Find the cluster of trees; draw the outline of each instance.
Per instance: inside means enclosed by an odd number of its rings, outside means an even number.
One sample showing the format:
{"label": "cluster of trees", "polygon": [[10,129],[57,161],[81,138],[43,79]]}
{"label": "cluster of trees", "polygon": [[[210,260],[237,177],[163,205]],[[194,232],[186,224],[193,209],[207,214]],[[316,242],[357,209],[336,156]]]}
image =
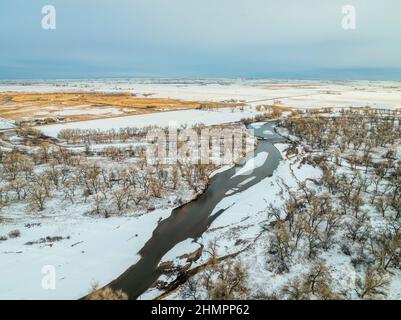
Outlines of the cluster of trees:
{"label": "cluster of trees", "polygon": [[343,109],[338,116],[327,114],[326,115],[314,112],[313,115],[296,118],[291,118],[282,124],[288,129],[290,134],[299,138],[312,147],[321,150],[326,150],[330,147],[336,146],[343,153],[345,150],[360,151],[367,155],[376,147],[381,147],[392,146],[400,139],[401,133],[401,117],[397,111],[388,111],[384,113],[378,113],[378,111],[363,110]]}
{"label": "cluster of trees", "polygon": [[[268,207],[269,218],[273,219],[268,248],[269,266],[279,272],[288,272],[293,264],[303,260],[314,261],[319,259],[321,252],[340,247],[343,254],[350,256],[353,266],[358,274],[354,286],[355,293],[360,299],[385,297],[391,269],[401,269],[401,162],[396,155],[396,148],[400,146],[401,138],[400,118],[396,111],[383,113],[364,111],[362,116],[360,111],[346,110],[336,117],[324,116],[316,112],[303,118],[289,119],[282,124],[297,141],[301,143],[302,147],[295,146],[290,150],[298,149],[298,155],[307,153],[303,161],[321,168],[322,174],[321,179],[299,182],[297,190],[289,188],[283,183],[286,200],[282,208]],[[322,299],[346,296],[331,289],[330,273],[319,263],[311,268],[311,273],[295,278],[280,293],[291,299],[317,298]],[[323,281],[318,291],[314,290],[310,279],[314,278],[311,274],[316,273],[312,269],[320,270],[319,274]]]}
{"label": "cluster of trees", "polygon": [[[295,154],[302,165],[306,163],[322,169],[321,178],[298,181],[297,188],[291,188],[281,181],[283,205],[279,207],[271,205],[266,209],[268,221],[264,229],[266,233],[266,257],[267,269],[276,274],[289,275],[289,281],[275,293],[255,292],[246,286],[247,278],[253,276],[243,272],[244,267],[239,261],[237,266],[234,260],[221,261],[213,256],[205,269],[187,282],[182,291],[184,297],[192,299],[206,298],[213,299],[237,298],[272,299],[341,299],[348,298],[371,299],[385,298],[388,293],[388,287],[394,270],[401,270],[401,161],[398,154],[401,144],[401,113],[396,111],[373,111],[348,109],[335,116],[331,110],[316,110],[300,113],[283,121],[281,125],[286,128],[293,143],[287,155]],[[349,257],[350,264],[348,289],[341,288],[338,284],[341,279],[335,279],[325,258],[334,254],[342,254]],[[294,277],[291,273],[293,266],[306,264],[305,272]],[[233,279],[239,287],[232,295],[225,293],[232,287]]]}
{"label": "cluster of trees", "polygon": [[139,128],[127,127],[127,128],[103,130],[99,129],[62,129],[57,137],[66,141],[71,144],[77,144],[79,143],[87,145],[96,144],[107,143],[111,143],[117,140],[123,142],[124,142],[130,139],[144,137],[147,133],[152,127],[147,127],[140,129]]}
{"label": "cluster of trees", "polygon": [[[85,146],[85,155],[107,157],[114,161],[130,158],[137,158],[141,161],[146,154],[149,162],[158,161],[162,164],[177,160],[182,163],[188,160],[193,163],[205,163],[212,162],[217,165],[224,164],[228,161],[234,163],[248,152],[252,151],[254,146],[251,141],[256,142],[251,137],[249,132],[241,125],[219,125],[208,127],[198,124],[188,128],[184,125],[178,128],[172,127],[160,127],[150,126],[142,129],[128,128],[117,130],[69,129],[62,130],[58,136],[74,147]],[[93,144],[107,144],[107,146],[93,148]]]}
{"label": "cluster of trees", "polygon": [[240,261],[235,261],[231,258],[225,259],[220,259],[218,255],[216,243],[215,242],[210,244],[210,248],[207,252],[209,255],[208,261],[203,266],[196,276],[190,277],[184,285],[182,292],[183,297],[187,299],[200,300],[234,300],[247,299],[249,296],[251,291],[247,286],[247,282],[249,274],[244,264]]}
{"label": "cluster of trees", "polygon": [[[150,164],[146,148],[153,144],[147,140],[147,135],[154,130],[163,130],[167,138],[164,146],[168,152],[170,139],[176,138],[182,130],[186,130],[186,126],[181,126],[172,137],[169,136],[171,128],[152,127],[138,128],[127,128],[116,130],[67,129],[60,132],[59,137],[68,143],[64,145],[45,136],[39,131],[31,127],[21,128],[16,131],[18,138],[7,144],[16,146],[10,151],[0,151],[0,210],[19,202],[27,203],[34,210],[43,211],[49,201],[64,200],[73,204],[79,202],[92,203],[94,213],[107,216],[116,213],[120,213],[135,207],[141,209],[153,209],[155,204],[163,202],[163,196],[175,194],[179,205],[183,191],[188,198],[189,193],[200,193],[208,183],[210,173],[217,168],[214,162],[209,164],[195,163],[178,158],[167,165],[156,158]],[[210,159],[217,157],[213,137],[209,141],[209,153]],[[190,127],[198,137],[202,137],[203,124]],[[217,126],[210,129],[239,130],[239,126]],[[185,141],[176,141],[178,156],[182,149],[186,150]],[[223,135],[218,142],[220,146],[219,151],[225,150],[225,143]],[[92,144],[110,143],[110,146],[92,148]],[[122,142],[134,142],[127,145],[118,145]],[[247,140],[246,131],[242,137],[243,141]],[[199,145],[202,141],[196,140]]]}
{"label": "cluster of trees", "polygon": [[[166,137],[168,138],[170,129],[175,129],[175,127],[146,126],[142,128],[130,127],[125,128],[104,130],[100,129],[63,129],[58,133],[58,138],[63,140],[70,144],[81,144],[85,145],[100,144],[109,144],[118,142],[139,141],[143,141],[148,134],[155,130],[160,131],[160,130],[164,131]],[[186,129],[192,129],[200,136],[202,130],[206,128],[215,129],[226,127],[233,129],[238,129],[238,126],[232,125],[226,125],[207,127],[202,124],[197,124],[192,126],[182,125],[177,127],[177,134]]]}
{"label": "cluster of trees", "polygon": [[[312,262],[318,260],[322,252],[328,251],[336,247],[340,247],[343,254],[350,256],[354,268],[366,276],[356,278],[355,291],[359,298],[373,298],[385,295],[385,287],[388,283],[388,274],[392,268],[401,269],[401,218],[395,213],[387,212],[381,228],[374,228],[375,215],[372,211],[373,207],[362,207],[365,197],[346,192],[351,189],[356,190],[359,186],[354,180],[352,188],[345,183],[335,187],[342,192],[332,194],[325,192],[316,192],[314,188],[307,188],[304,183],[300,183],[299,190],[288,190],[288,198],[282,208],[268,207],[269,218],[273,217],[268,244],[268,265],[271,270],[277,273],[285,273],[291,271],[291,266],[303,260]],[[303,275],[292,281],[282,294],[291,299],[297,298],[301,299],[310,298],[329,299],[337,297],[338,293],[331,289],[329,278],[319,292],[314,291],[309,281],[311,276]],[[321,184],[326,186],[325,178],[322,178]]]}
{"label": "cluster of trees", "polygon": [[267,111],[254,116],[255,117],[245,118],[241,119],[241,123],[248,124],[256,122],[265,121],[276,119],[278,119],[282,116],[282,112],[289,111],[289,109],[284,107],[273,105],[260,105],[256,107],[257,112]]}
{"label": "cluster of trees", "polygon": [[[310,299],[329,300],[335,300],[347,298],[349,296],[349,292],[336,292],[333,288],[333,278],[325,263],[321,261],[319,262],[314,262],[306,273],[295,277],[288,282],[274,298],[283,298],[293,300],[306,300]],[[363,276],[359,276],[355,279],[354,290],[359,299],[377,299],[386,297],[387,293],[387,287],[389,284],[389,278],[382,270],[378,269],[368,268]]]}
{"label": "cluster of trees", "polygon": [[317,255],[318,249],[327,250],[331,249],[334,241],[334,237],[339,227],[341,214],[339,210],[333,202],[329,194],[319,194],[313,189],[307,187],[306,183],[300,181],[299,186],[299,190],[291,190],[287,186],[288,198],[282,208],[277,208],[270,205],[267,211],[269,220],[273,222],[268,243],[268,254],[270,267],[277,273],[282,273],[290,271],[291,264],[302,256],[308,260],[313,260]]}
{"label": "cluster of trees", "polygon": [[[150,198],[156,201],[168,193],[178,194],[182,190],[191,190],[195,193],[200,192],[207,184],[210,172],[216,168],[212,165],[196,165],[181,163],[166,165],[155,164],[150,166],[146,161],[144,152],[138,153],[134,162],[129,161],[123,162],[107,161],[102,165],[99,157],[88,157],[85,153],[75,153],[65,148],[55,146],[50,144],[40,144],[34,152],[30,153],[15,149],[2,155],[0,178],[0,209],[17,202],[26,202],[34,209],[38,211],[44,210],[48,201],[52,199],[58,199],[73,203],[82,201],[93,204],[93,213],[107,216],[114,213],[120,213],[135,206],[150,209]],[[111,151],[101,151],[106,154]]]}
{"label": "cluster of trees", "polygon": [[128,295],[124,292],[121,290],[114,290],[109,287],[102,288],[98,288],[98,284],[94,284],[92,287],[90,292],[86,298],[86,300],[111,300],[109,301],[116,300],[128,300]]}

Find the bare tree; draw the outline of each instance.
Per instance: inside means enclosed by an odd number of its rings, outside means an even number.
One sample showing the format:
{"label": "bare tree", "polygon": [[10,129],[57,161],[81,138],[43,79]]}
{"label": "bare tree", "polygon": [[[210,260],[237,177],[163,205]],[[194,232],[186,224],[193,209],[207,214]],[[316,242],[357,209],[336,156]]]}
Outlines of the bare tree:
{"label": "bare tree", "polygon": [[356,287],[355,291],[361,299],[375,299],[381,297],[387,297],[387,286],[389,285],[389,281],[382,269],[374,268],[369,268],[366,272],[364,277],[360,277],[356,279]]}

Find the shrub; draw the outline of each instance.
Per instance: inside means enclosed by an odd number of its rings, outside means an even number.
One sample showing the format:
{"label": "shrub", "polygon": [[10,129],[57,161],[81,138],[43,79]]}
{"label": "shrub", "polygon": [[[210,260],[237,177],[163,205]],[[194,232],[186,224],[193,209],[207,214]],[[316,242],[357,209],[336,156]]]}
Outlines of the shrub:
{"label": "shrub", "polygon": [[110,287],[106,287],[102,289],[97,289],[97,285],[94,285],[91,292],[87,298],[89,300],[128,300],[128,295],[126,294],[121,290],[113,291]]}
{"label": "shrub", "polygon": [[19,230],[14,230],[8,233],[9,238],[16,238],[20,237],[21,234]]}

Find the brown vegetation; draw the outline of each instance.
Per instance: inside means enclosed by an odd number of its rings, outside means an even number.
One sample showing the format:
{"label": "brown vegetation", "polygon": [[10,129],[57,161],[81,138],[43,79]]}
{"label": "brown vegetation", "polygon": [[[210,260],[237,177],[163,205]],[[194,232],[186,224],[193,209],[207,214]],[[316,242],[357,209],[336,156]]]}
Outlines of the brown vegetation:
{"label": "brown vegetation", "polygon": [[86,300],[128,300],[128,296],[122,290],[114,291],[111,288],[107,287],[100,289],[97,288],[97,284],[92,287],[91,293],[87,296]]}
{"label": "brown vegetation", "polygon": [[[174,99],[162,98],[136,97],[136,95],[127,93],[121,93],[115,94],[111,93],[91,92],[65,92],[43,93],[24,93],[4,92],[0,94],[0,117],[13,120],[41,119],[41,122],[50,123],[55,122],[57,117],[53,112],[62,111],[66,108],[80,111],[71,115],[66,115],[63,120],[66,121],[77,121],[110,117],[117,116],[113,112],[109,112],[102,114],[91,114],[91,108],[113,108],[118,112],[118,116],[168,111],[184,109],[196,109],[226,107],[235,107],[239,104],[189,101],[183,101]],[[38,111],[40,115],[34,116]]]}

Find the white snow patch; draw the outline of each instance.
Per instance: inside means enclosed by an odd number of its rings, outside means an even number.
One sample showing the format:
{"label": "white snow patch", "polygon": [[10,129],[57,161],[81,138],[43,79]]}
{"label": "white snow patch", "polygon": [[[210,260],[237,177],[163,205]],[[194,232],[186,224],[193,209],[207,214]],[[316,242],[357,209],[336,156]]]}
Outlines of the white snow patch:
{"label": "white snow patch", "polygon": [[[0,242],[0,263],[1,287],[8,289],[0,291],[0,299],[78,299],[89,293],[92,283],[96,282],[101,286],[105,285],[121,274],[129,267],[137,262],[140,257],[137,253],[151,236],[159,220],[168,217],[171,212],[170,208],[165,210],[158,210],[139,217],[114,217],[109,219],[84,217],[62,221],[54,221],[50,219],[38,226],[27,228],[20,224],[6,226],[1,232],[6,234],[12,230],[17,229],[21,230],[21,237]],[[46,290],[42,288],[42,268],[47,265],[54,266],[56,271],[56,290]],[[29,241],[35,241],[48,236],[54,236],[71,237],[54,243],[51,247],[43,244],[24,245]]]}
{"label": "white snow patch", "polygon": [[255,169],[262,166],[266,161],[268,157],[268,152],[260,152],[253,158],[248,160],[244,166],[240,168],[232,178],[239,176],[249,175],[252,174]]}

